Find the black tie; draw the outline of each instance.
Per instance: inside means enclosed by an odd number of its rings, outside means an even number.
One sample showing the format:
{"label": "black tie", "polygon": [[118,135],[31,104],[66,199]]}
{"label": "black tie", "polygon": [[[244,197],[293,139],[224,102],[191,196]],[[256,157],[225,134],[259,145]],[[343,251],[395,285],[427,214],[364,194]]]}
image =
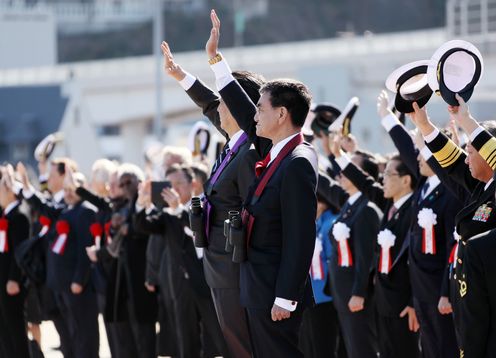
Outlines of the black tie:
{"label": "black tie", "polygon": [[421,202],[425,197],[429,188],[429,183],[426,181],[422,187],[419,198],[419,202]]}
{"label": "black tie", "polygon": [[226,144],[223,149],[223,150],[219,156],[216,160],[212,169],[212,174],[216,173],[215,172],[221,164],[226,157],[230,151],[230,148],[227,142]]}

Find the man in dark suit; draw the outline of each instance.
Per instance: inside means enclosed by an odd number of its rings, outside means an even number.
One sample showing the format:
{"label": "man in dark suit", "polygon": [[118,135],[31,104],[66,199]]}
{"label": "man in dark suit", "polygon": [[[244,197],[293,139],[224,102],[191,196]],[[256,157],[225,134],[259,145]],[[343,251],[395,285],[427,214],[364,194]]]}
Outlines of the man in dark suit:
{"label": "man in dark suit", "polygon": [[[58,308],[68,328],[71,339],[71,346],[74,357],[99,357],[99,345],[98,312],[96,295],[90,279],[90,262],[86,253],[86,247],[92,245],[93,241],[89,227],[95,222],[95,211],[85,205],[72,189],[64,186],[64,200],[66,205],[59,211],[57,216],[52,216],[55,222],[46,238],[48,244],[47,259],[47,274],[46,285],[53,290]],[[41,208],[45,205],[36,194],[29,196],[28,203],[35,208]],[[65,180],[73,176],[66,172]]]}
{"label": "man in dark suit", "polygon": [[[257,159],[255,151],[250,151],[250,142],[220,98],[199,80],[183,70],[173,59],[169,46],[164,41],[162,48],[164,55],[166,72],[180,83],[194,102],[200,107],[211,122],[227,140],[226,146],[214,166],[210,177],[204,185],[204,191],[208,206],[209,216],[206,225],[208,243],[203,260],[206,280],[211,290],[219,321],[232,357],[251,357],[251,350],[245,309],[240,305],[239,292],[239,264],[232,262],[232,252],[226,252],[223,227],[229,211],[241,211],[241,206],[248,192],[248,187],[252,183],[254,176],[253,168]],[[264,81],[260,76],[247,72],[236,72],[232,74],[254,103],[260,98],[259,90]]]}
{"label": "man in dark suit", "polygon": [[26,294],[22,281],[22,275],[14,257],[14,253],[19,243],[29,238],[29,222],[26,216],[19,209],[20,203],[12,187],[13,183],[9,180],[4,172],[0,181],[0,206],[3,210],[0,220],[0,357],[12,357],[29,358],[28,341],[24,316],[24,305]]}
{"label": "man in dark suit", "polygon": [[[372,276],[374,249],[382,214],[375,204],[369,201],[348,178],[342,175],[338,178],[342,187],[349,195],[347,202],[342,208],[331,229],[330,238],[332,246],[332,252],[330,266],[330,284],[333,301],[337,311],[348,356],[352,358],[365,357],[376,357],[377,348],[372,283]],[[377,178],[378,168],[372,157],[366,153],[359,152],[354,155],[352,159],[354,163],[370,174]]]}
{"label": "man in dark suit", "polygon": [[[52,159],[49,163],[48,175],[46,178],[45,186],[49,194],[37,191],[30,183],[25,166],[21,163],[17,164],[16,170],[22,181],[23,188],[22,195],[27,201],[33,211],[49,219],[52,224],[54,224],[61,212],[66,206],[63,189],[65,176],[67,167],[74,171],[78,170],[75,162],[70,159],[65,157]],[[71,336],[67,324],[58,309],[54,294],[45,284],[43,288],[42,308],[45,314],[53,321],[60,339],[60,346],[62,353],[66,356],[71,356],[72,352]],[[43,239],[44,252],[49,250],[48,242],[45,238],[46,232],[39,237]],[[40,163],[40,167],[46,166],[46,162]],[[35,196],[36,200],[29,200]]]}
{"label": "man in dark suit", "polygon": [[[220,22],[213,10],[211,16],[213,27],[207,46],[209,61],[215,73],[221,97],[240,127],[256,146],[259,153],[264,152],[263,161],[257,163],[256,170],[258,177],[251,188],[245,203],[244,223],[247,231],[247,260],[241,264],[240,286],[241,302],[247,309],[250,332],[255,357],[302,357],[298,347],[298,331],[304,306],[311,298],[311,288],[308,281],[308,276],[315,240],[317,157],[312,147],[304,142],[300,131],[309,109],[310,96],[306,87],[301,83],[290,80],[277,80],[266,83],[261,90],[261,96],[256,106],[249,98],[233,77],[227,63],[217,51]],[[265,138],[265,148],[260,147],[260,138]]]}
{"label": "man in dark suit", "polygon": [[342,169],[341,174],[347,177],[356,187],[385,213],[382,219],[377,241],[375,277],[375,295],[374,299],[376,306],[379,349],[380,357],[419,357],[417,332],[419,327],[413,304],[408,265],[408,250],[401,250],[406,241],[412,214],[412,197],[413,191],[416,187],[416,177],[401,160],[398,154],[389,160],[384,173],[383,185],[367,175],[349,160],[348,156],[339,149],[339,141],[332,146],[336,162]]}
{"label": "man in dark suit", "polygon": [[382,119],[382,124],[389,133],[398,149],[403,161],[417,177],[419,182],[413,197],[413,210],[408,243],[410,272],[414,305],[420,324],[421,345],[423,353],[426,357],[452,357],[456,355],[457,347],[457,339],[453,319],[453,300],[450,300],[449,265],[451,255],[455,246],[454,229],[454,218],[464,203],[454,194],[461,189],[441,171],[439,176],[435,174],[441,169],[438,164],[429,157],[430,153],[425,147],[420,153],[416,150],[412,138],[394,114],[387,109],[387,98],[383,92],[378,99],[378,112]]}
{"label": "man in dark suit", "polygon": [[[153,233],[163,235],[165,242],[164,254],[162,261],[167,267],[168,276],[159,275],[160,285],[165,286],[172,292],[178,341],[179,356],[184,358],[199,357],[202,350],[198,328],[198,314],[202,325],[203,347],[203,356],[207,358],[226,354],[226,348],[217,318],[215,314],[215,310],[205,278],[201,261],[202,249],[195,249],[189,227],[188,216],[188,204],[191,198],[194,175],[191,169],[186,166],[174,165],[166,171],[166,178],[171,184],[171,188],[164,189],[163,196],[169,207],[162,211],[154,210],[151,201],[151,193],[150,182],[146,183],[140,191],[137,203],[136,229],[149,234]],[[216,346],[213,352],[206,342],[211,338]]]}

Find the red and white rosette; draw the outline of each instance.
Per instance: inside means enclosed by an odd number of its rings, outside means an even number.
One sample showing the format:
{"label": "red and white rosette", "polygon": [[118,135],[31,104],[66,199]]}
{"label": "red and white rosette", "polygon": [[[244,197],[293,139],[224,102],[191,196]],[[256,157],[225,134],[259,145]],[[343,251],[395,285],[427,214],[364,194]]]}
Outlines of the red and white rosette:
{"label": "red and white rosette", "polygon": [[380,256],[378,267],[379,272],[383,274],[388,274],[390,271],[392,266],[391,249],[395,243],[396,237],[388,228],[379,232],[378,237],[378,243],[381,247],[381,251]]}
{"label": "red and white rosette", "polygon": [[67,221],[61,220],[56,223],[56,230],[58,235],[55,241],[52,246],[52,251],[56,254],[63,255],[66,245],[70,229],[69,225]]}
{"label": "red and white rosette", "polygon": [[431,208],[423,208],[418,214],[418,222],[419,226],[423,229],[422,253],[427,254],[436,254],[436,249],[435,232],[434,227],[437,223],[437,216]]}
{"label": "red and white rosette", "polygon": [[455,267],[456,267],[457,262],[456,260],[458,252],[459,240],[460,242],[461,236],[457,233],[456,228],[453,234],[455,241],[456,241],[451,251],[449,259],[449,263],[454,265],[452,266]]}
{"label": "red and white rosette", "polygon": [[315,280],[323,280],[324,278],[324,271],[323,264],[321,256],[323,249],[322,243],[320,239],[317,239],[315,243],[314,251],[311,264],[310,271],[311,278]]}
{"label": "red and white rosette", "polygon": [[107,221],[104,226],[104,230],[106,237],[106,243],[107,245],[111,243],[112,242],[112,238],[110,234],[111,225],[111,221]]}
{"label": "red and white rosette", "polygon": [[8,242],[8,234],[7,236],[8,228],[8,221],[5,217],[1,217],[0,220],[0,253],[6,253],[9,251]]}
{"label": "red and white rosette", "polygon": [[41,226],[41,228],[38,234],[38,238],[40,238],[46,235],[49,230],[51,225],[51,221],[48,217],[41,215],[39,218],[39,222]]}
{"label": "red and white rosette", "polygon": [[94,243],[97,249],[100,249],[101,245],[101,240],[103,232],[103,229],[101,224],[97,222],[90,225],[90,232],[94,239]]}
{"label": "red and white rosette", "polygon": [[351,267],[353,263],[352,254],[348,242],[349,237],[350,239],[350,228],[345,224],[341,222],[336,222],[333,226],[332,233],[334,237],[338,244],[338,265],[342,267]]}

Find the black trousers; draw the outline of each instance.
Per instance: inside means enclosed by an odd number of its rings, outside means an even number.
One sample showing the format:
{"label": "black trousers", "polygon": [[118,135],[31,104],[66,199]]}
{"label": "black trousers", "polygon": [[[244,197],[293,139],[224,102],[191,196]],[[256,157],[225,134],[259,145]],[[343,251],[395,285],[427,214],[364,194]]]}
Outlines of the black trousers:
{"label": "black trousers", "polygon": [[290,318],[280,321],[272,321],[270,309],[257,309],[247,308],[248,322],[250,332],[253,351],[255,358],[270,358],[289,357],[293,358],[304,357],[298,346],[298,339],[299,331],[302,320],[302,310],[297,308],[294,312],[291,312]]}
{"label": "black trousers", "polygon": [[348,356],[350,358],[377,358],[377,339],[374,312],[374,304],[369,300],[369,303],[366,302],[364,309],[358,312],[352,312],[347,309],[338,310],[338,316],[343,338]]}
{"label": "black trousers", "polygon": [[179,357],[184,358],[189,358],[225,356],[228,354],[227,349],[215,311],[214,305],[210,296],[198,296],[191,288],[189,282],[185,280],[178,291],[176,289],[174,300],[174,315],[177,326],[178,350]]}
{"label": "black trousers", "polygon": [[300,328],[299,339],[300,348],[304,354],[305,358],[347,358],[346,352],[340,331],[337,312],[332,302],[324,302],[311,307],[306,308],[303,314],[302,324]]}
{"label": "black trousers", "polygon": [[70,343],[74,358],[99,358],[99,336],[98,313],[96,293],[87,287],[82,293],[76,295],[69,291],[55,292],[56,301],[62,317],[68,329],[70,337]]}
{"label": "black trousers", "polygon": [[420,325],[420,336],[423,358],[447,358],[456,357],[459,355],[453,321],[452,314],[444,315],[440,314],[437,307],[437,303],[428,303],[419,301],[414,298],[414,306]]}
{"label": "black trousers", "polygon": [[6,291],[6,284],[2,284],[0,287],[0,357],[30,358],[29,352],[28,341],[26,330],[26,325],[24,317],[24,302],[26,293],[22,290],[18,295],[12,296],[8,295]]}
{"label": "black trousers", "polygon": [[222,332],[231,358],[252,358],[252,351],[245,307],[241,307],[239,288],[211,288],[211,292],[213,301]]}
{"label": "black trousers", "polygon": [[159,356],[169,356],[173,357],[177,355],[177,343],[176,326],[173,307],[173,302],[169,295],[164,295],[161,288],[160,290],[161,294],[157,295],[158,303],[158,321],[159,319],[160,330],[157,336],[157,351]]}
{"label": "black trousers", "polygon": [[[144,322],[134,314],[135,310],[132,303],[129,299],[127,302],[129,322],[129,325],[134,342],[135,348],[139,354],[139,358],[153,358],[157,356],[156,351],[156,331],[155,322]],[[121,327],[122,333],[127,335],[129,331],[123,327]]]}
{"label": "black trousers", "polygon": [[419,337],[418,333],[410,331],[408,325],[408,315],[402,318],[398,317],[387,317],[377,312],[376,314],[379,342],[379,350],[381,358],[395,358],[399,357],[406,358],[420,358],[419,341]]}

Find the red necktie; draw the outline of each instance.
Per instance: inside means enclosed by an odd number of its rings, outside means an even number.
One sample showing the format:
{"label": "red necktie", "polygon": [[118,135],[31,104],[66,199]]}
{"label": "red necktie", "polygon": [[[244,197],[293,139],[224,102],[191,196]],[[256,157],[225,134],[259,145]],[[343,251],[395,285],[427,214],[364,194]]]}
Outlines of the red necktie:
{"label": "red necktie", "polygon": [[392,205],[388,212],[388,220],[389,222],[397,211],[396,207],[393,205]]}
{"label": "red necktie", "polygon": [[261,161],[256,162],[255,167],[255,172],[257,177],[259,177],[263,172],[268,165],[270,161],[271,157],[269,152],[265,158]]}

